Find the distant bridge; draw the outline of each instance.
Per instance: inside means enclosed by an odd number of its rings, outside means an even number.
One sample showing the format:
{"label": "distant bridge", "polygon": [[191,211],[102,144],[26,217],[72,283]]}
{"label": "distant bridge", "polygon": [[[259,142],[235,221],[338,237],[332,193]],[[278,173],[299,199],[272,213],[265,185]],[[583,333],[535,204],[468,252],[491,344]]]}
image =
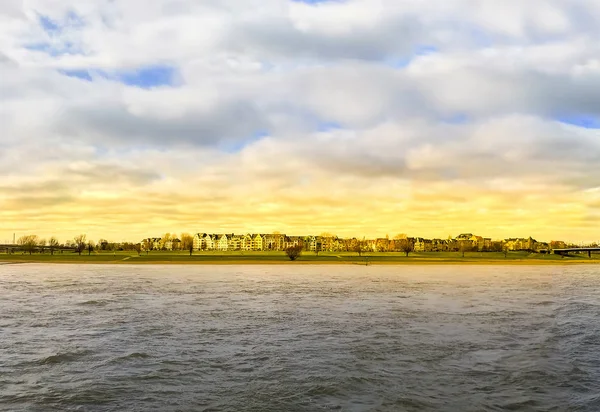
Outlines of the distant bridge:
{"label": "distant bridge", "polygon": [[594,252],[600,252],[600,247],[589,247],[587,248],[571,248],[557,249],[553,249],[554,254],[565,255],[569,253],[576,253],[587,252],[589,257],[591,257],[591,253]]}

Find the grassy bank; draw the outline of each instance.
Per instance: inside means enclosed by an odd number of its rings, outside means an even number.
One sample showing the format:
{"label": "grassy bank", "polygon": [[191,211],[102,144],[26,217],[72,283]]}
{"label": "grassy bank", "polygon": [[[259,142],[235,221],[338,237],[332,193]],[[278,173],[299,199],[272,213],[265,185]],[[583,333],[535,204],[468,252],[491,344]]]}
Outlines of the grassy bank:
{"label": "grassy bank", "polygon": [[412,253],[407,257],[402,253],[369,253],[359,256],[355,253],[342,252],[322,253],[305,252],[297,261],[291,262],[283,252],[196,252],[191,256],[186,252],[153,252],[139,254],[129,252],[95,252],[90,255],[86,253],[80,256],[76,253],[34,254],[0,254],[0,263],[75,263],[146,264],[304,264],[468,264],[559,264],[586,263],[600,263],[600,254],[592,254],[591,259],[585,254],[567,256],[534,254],[530,254],[526,252],[509,252],[506,257],[501,253],[480,253],[474,252],[466,253],[464,258],[459,252],[436,252]]}

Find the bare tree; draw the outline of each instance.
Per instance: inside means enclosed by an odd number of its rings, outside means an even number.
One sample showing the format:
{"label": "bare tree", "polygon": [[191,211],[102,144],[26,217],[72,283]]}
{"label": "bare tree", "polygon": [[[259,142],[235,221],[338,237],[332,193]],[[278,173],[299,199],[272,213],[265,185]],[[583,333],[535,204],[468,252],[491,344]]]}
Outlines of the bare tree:
{"label": "bare tree", "polygon": [[94,249],[95,246],[93,241],[90,240],[87,245],[88,255],[91,255],[91,253]]}
{"label": "bare tree", "polygon": [[41,253],[44,253],[44,249],[47,244],[47,243],[46,239],[40,239],[38,242],[38,246],[40,247]]}
{"label": "bare tree", "polygon": [[148,253],[149,250],[152,249],[152,240],[150,239],[144,239],[141,243],[141,249],[145,250]]}
{"label": "bare tree", "polygon": [[188,233],[182,233],[180,238],[181,242],[181,246],[182,250],[189,250],[191,246],[193,249],[193,244],[194,240],[193,236]]}
{"label": "bare tree", "polygon": [[99,239],[97,245],[100,250],[105,251],[110,251],[109,243],[108,240],[104,239]]}
{"label": "bare tree", "polygon": [[407,257],[408,257],[410,253],[414,251],[414,243],[410,240],[407,238],[399,239],[399,245],[400,251],[404,252],[406,256]]}
{"label": "bare tree", "polygon": [[473,245],[471,241],[469,240],[460,240],[458,243],[459,252],[461,252],[463,259],[465,256],[465,252],[468,252],[473,250]]}
{"label": "bare tree", "polygon": [[53,254],[55,249],[59,247],[59,242],[57,238],[53,236],[49,239],[48,245],[51,253],[52,256]]}
{"label": "bare tree", "polygon": [[175,236],[173,236],[169,233],[165,233],[161,239],[160,242],[160,249],[162,250],[166,250],[167,248],[167,244],[175,238]]}
{"label": "bare tree", "polygon": [[22,250],[29,253],[31,255],[33,251],[35,251],[36,248],[38,243],[38,236],[36,235],[27,235],[20,237],[17,242],[18,245],[20,245]]}
{"label": "bare tree", "polygon": [[86,235],[84,234],[80,234],[74,238],[74,245],[79,255],[81,255],[82,251],[86,248]]}
{"label": "bare tree", "polygon": [[352,238],[350,242],[350,250],[357,253],[360,258],[362,255],[362,253],[366,251],[366,241],[363,237],[363,240],[361,240],[356,238]]}
{"label": "bare tree", "polygon": [[292,246],[285,249],[285,252],[288,257],[291,261],[295,261],[298,257],[300,257],[302,253],[303,247],[302,245],[295,245],[297,246]]}

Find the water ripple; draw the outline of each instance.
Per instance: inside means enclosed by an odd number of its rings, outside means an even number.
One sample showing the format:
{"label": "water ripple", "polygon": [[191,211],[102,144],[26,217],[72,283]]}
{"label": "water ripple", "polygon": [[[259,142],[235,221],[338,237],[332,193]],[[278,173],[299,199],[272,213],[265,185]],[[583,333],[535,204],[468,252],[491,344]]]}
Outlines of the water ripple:
{"label": "water ripple", "polygon": [[326,266],[87,266],[4,265],[0,267],[0,411],[185,411],[600,411],[600,272],[596,267]]}

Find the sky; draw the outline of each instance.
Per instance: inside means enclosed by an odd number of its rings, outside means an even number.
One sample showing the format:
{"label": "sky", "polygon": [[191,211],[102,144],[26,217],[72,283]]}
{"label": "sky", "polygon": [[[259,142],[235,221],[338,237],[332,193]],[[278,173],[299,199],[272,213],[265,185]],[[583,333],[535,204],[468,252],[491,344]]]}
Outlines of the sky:
{"label": "sky", "polygon": [[175,232],[320,234],[325,231],[343,236],[381,237],[398,234],[445,238],[468,232],[496,239],[532,236],[539,240],[598,241],[600,235],[600,3],[595,0],[350,0],[322,1],[252,0],[4,0],[0,2],[0,242],[29,233],[64,240],[85,232],[90,239],[133,240]]}

